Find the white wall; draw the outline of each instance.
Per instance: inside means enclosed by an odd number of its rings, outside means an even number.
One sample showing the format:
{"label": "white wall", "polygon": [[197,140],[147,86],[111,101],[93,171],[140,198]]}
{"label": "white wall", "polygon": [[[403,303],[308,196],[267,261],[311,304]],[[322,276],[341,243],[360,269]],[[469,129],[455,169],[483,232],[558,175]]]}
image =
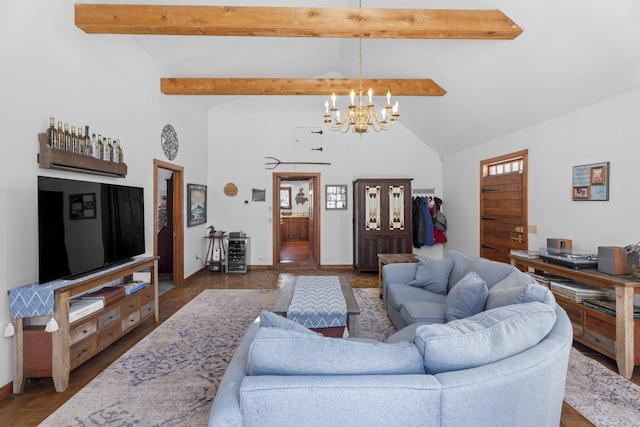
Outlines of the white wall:
{"label": "white wall", "polygon": [[[322,121],[324,98],[320,97],[255,97],[240,99],[209,110],[209,222],[218,229],[234,231],[242,230],[251,236],[250,265],[271,265],[273,222],[271,209],[273,196],[272,185],[272,172],[303,171],[321,172],[322,205],[321,210],[321,265],[350,265],[352,261],[352,181],[357,178],[382,177],[413,177],[413,187],[433,187],[442,196],[442,164],[439,156],[399,124],[390,131],[382,133],[370,133],[360,137],[352,133],[338,134],[326,130]],[[294,131],[295,127],[320,127],[324,132],[322,136],[323,151],[304,156],[294,153]],[[348,184],[348,210],[328,211],[324,209],[324,188],[325,184]],[[280,165],[274,170],[265,169],[266,156],[275,157],[282,161],[328,162],[332,165]],[[251,202],[252,188],[267,188],[266,202]],[[229,197],[223,194],[223,187],[231,181],[239,188],[237,197]],[[416,251],[438,258],[442,256],[442,245]]]}
{"label": "white wall", "polygon": [[[87,35],[74,25],[74,2],[70,0],[49,1],[45,0],[5,0],[0,3],[0,127],[4,135],[0,187],[0,334],[10,319],[7,290],[37,281],[38,269],[36,175],[46,175],[83,180],[121,183],[145,188],[146,245],[149,255],[153,250],[153,158],[166,160],[160,146],[160,135],[164,124],[171,123],[176,128],[181,144],[178,156],[173,162],[185,167],[185,181],[207,182],[206,152],[207,148],[206,110],[195,107],[181,99],[165,97],[159,90],[159,80],[163,73],[141,48],[127,36]],[[37,134],[45,131],[50,116],[73,125],[89,125],[91,130],[120,139],[128,169],[128,177],[121,179],[40,169],[35,161],[38,151]],[[0,335],[0,387],[12,381],[12,340]],[[186,229],[185,248],[199,246],[206,229]],[[199,266],[192,256],[185,256],[185,276],[191,275]]]}
{"label": "white wall", "polygon": [[[562,237],[572,239],[574,252],[597,253],[597,246],[623,246],[640,241],[640,230],[638,226],[638,185],[640,178],[638,163],[640,156],[640,122],[637,117],[640,107],[640,88],[605,101],[462,152],[447,156],[444,161],[444,177],[449,229],[449,247],[474,255],[479,255],[479,181],[481,160],[524,149],[529,151],[529,224],[537,226],[537,234],[529,234],[529,248],[533,250],[546,246],[546,238]],[[609,201],[571,201],[572,166],[610,161],[610,188]]]}

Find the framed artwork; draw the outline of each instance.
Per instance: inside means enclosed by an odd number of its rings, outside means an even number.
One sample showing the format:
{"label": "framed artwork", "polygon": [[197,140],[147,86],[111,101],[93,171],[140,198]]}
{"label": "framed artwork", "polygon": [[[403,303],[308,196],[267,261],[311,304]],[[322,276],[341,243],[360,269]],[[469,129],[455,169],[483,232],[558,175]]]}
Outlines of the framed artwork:
{"label": "framed artwork", "polygon": [[326,196],[325,209],[328,210],[347,210],[347,185],[325,185],[325,198]]}
{"label": "framed artwork", "polygon": [[188,212],[187,223],[188,227],[205,223],[207,216],[207,188],[205,185],[191,184],[187,184],[187,208]]}
{"label": "framed artwork", "polygon": [[291,201],[291,187],[280,187],[280,208],[283,209],[290,209],[292,208]]}
{"label": "framed artwork", "polygon": [[70,220],[79,220],[92,219],[96,218],[96,193],[87,193],[83,194],[69,194],[69,212]]}
{"label": "framed artwork", "polygon": [[577,201],[609,201],[609,178],[610,162],[597,163],[577,166],[573,166],[572,200]]}

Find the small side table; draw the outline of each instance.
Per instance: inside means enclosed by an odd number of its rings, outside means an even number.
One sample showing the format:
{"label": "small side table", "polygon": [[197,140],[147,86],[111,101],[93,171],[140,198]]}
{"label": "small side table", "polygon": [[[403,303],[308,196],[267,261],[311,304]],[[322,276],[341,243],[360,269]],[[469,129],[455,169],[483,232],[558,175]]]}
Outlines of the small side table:
{"label": "small side table", "polygon": [[383,265],[397,263],[410,263],[417,262],[417,260],[414,253],[399,253],[397,254],[378,254],[379,264],[379,286],[380,298],[383,298],[383,290],[382,269]]}
{"label": "small side table", "polygon": [[[214,272],[218,271],[224,273],[225,271],[225,261],[226,257],[225,252],[225,240],[223,240],[227,238],[227,235],[210,235],[203,237],[210,239],[207,251],[206,266],[210,271]],[[219,249],[219,254],[218,259],[214,256],[216,249]]]}

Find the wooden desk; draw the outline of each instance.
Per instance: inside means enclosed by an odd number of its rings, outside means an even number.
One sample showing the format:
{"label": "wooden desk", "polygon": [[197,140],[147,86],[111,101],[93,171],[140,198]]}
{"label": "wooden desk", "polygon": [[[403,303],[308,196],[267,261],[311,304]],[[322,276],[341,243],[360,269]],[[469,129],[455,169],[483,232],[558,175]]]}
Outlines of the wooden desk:
{"label": "wooden desk", "polygon": [[410,263],[417,262],[417,260],[414,253],[397,253],[395,254],[378,254],[379,267],[378,271],[379,275],[379,287],[380,297],[383,298],[383,292],[382,269],[383,265],[397,263]]}
{"label": "wooden desk", "polygon": [[[640,294],[640,282],[627,275],[616,276],[603,273],[593,269],[575,270],[545,262],[540,259],[526,259],[511,255],[511,264],[523,271],[534,271],[550,273],[577,281],[594,285],[615,291],[616,301],[616,316],[607,315],[578,303],[561,298],[556,298],[558,303],[567,311],[574,327],[574,339],[579,342],[616,360],[619,372],[623,376],[629,380],[632,376],[635,364],[640,364],[640,337],[638,337],[640,320],[634,322],[633,309],[633,300],[634,294]],[[604,336],[604,342],[615,339],[611,346],[603,345],[589,338],[594,337],[598,338]],[[611,337],[607,337],[606,326],[602,322],[611,324]]]}

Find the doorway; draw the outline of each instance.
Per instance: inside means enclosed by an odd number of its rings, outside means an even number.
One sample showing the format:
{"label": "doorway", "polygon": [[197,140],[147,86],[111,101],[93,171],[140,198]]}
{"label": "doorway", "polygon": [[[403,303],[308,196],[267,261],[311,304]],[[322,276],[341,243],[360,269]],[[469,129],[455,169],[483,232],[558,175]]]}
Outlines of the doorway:
{"label": "doorway", "polygon": [[184,200],[183,167],[154,159],[154,204],[154,256],[160,256],[158,271],[161,278],[161,287],[180,286],[184,285]]}
{"label": "doorway", "polygon": [[528,222],[528,150],[524,150],[481,161],[480,168],[480,256],[489,259],[508,263],[511,249],[522,250],[527,250]]}
{"label": "doorway", "polygon": [[283,269],[318,269],[320,257],[320,220],[319,216],[320,196],[320,173],[279,173],[273,172],[273,262],[274,268]]}

